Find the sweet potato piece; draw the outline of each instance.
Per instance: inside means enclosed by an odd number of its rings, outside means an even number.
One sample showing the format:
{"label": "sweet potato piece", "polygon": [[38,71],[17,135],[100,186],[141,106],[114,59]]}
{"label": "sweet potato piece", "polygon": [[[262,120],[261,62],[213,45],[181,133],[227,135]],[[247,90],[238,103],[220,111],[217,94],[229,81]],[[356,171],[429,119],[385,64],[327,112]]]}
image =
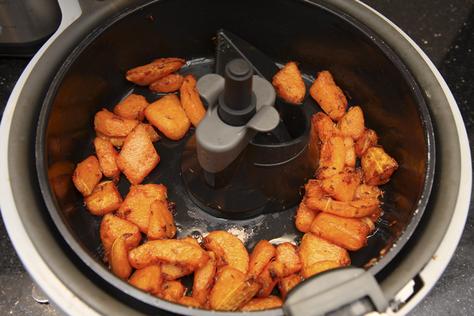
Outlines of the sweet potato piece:
{"label": "sweet potato piece", "polygon": [[97,112],[94,118],[94,125],[96,132],[109,137],[126,137],[140,122],[136,120],[126,119],[114,114],[106,109],[102,109],[101,111]]}
{"label": "sweet potato piece", "polygon": [[347,202],[353,200],[355,192],[361,181],[361,177],[360,173],[350,169],[346,168],[343,172],[337,174],[330,177],[326,178],[321,181],[321,186],[324,191],[330,196],[335,199],[339,201],[343,201]]}
{"label": "sweet potato piece", "polygon": [[250,256],[249,261],[249,269],[247,274],[248,278],[252,278],[255,279],[264,269],[273,258],[276,253],[275,247],[271,243],[266,240],[260,240],[254,248]]}
{"label": "sweet potato piece", "polygon": [[260,286],[258,283],[250,280],[246,280],[246,275],[240,271],[230,266],[223,267],[218,274],[216,279],[215,284],[210,293],[209,302],[211,308],[216,310],[235,311],[241,306],[245,304],[253,298],[259,290]]}
{"label": "sweet potato piece", "polygon": [[181,103],[184,110],[187,116],[193,125],[193,126],[197,127],[202,119],[205,117],[206,110],[201,100],[200,95],[197,89],[196,84],[197,83],[195,77],[192,75],[187,75],[184,79],[183,83],[180,89],[180,93]]}
{"label": "sweet potato piece", "polygon": [[382,195],[382,191],[376,186],[372,186],[365,184],[361,183],[357,188],[355,192],[354,197],[355,200],[364,199],[377,199]]}
{"label": "sweet potato piece", "polygon": [[135,94],[131,94],[124,99],[114,107],[113,112],[117,115],[123,118],[133,120],[143,121],[144,117],[144,110],[149,104],[143,96]]}
{"label": "sweet potato piece", "polygon": [[140,289],[146,292],[156,295],[161,292],[163,282],[161,274],[161,270],[159,265],[152,265],[135,271],[129,279],[128,282],[135,287]]}
{"label": "sweet potato piece", "polygon": [[345,164],[345,159],[346,155],[345,150],[344,139],[339,136],[334,136],[329,138],[326,142],[324,142],[321,148],[319,166],[318,174],[318,178],[321,179],[332,176],[341,172],[342,172]]}
{"label": "sweet potato piece", "polygon": [[270,295],[278,281],[278,279],[277,278],[272,276],[270,272],[270,267],[271,263],[269,263],[259,275],[256,280],[260,285],[261,287],[257,295],[259,297],[267,297]]}
{"label": "sweet potato piece", "polygon": [[167,93],[174,92],[179,90],[183,82],[184,78],[180,74],[174,73],[161,78],[154,82],[150,84],[149,88],[154,92],[163,93]]}
{"label": "sweet potato piece", "polygon": [[149,241],[130,251],[129,254],[129,261],[133,268],[139,269],[160,262],[183,265],[193,269],[196,269],[204,265],[208,259],[208,255],[203,249],[185,241],[172,239],[167,239],[163,240],[155,240]]}
{"label": "sweet potato piece", "polygon": [[154,142],[158,141],[160,138],[159,134],[156,131],[152,125],[148,124],[142,124],[144,123],[140,124],[144,127],[151,141]]}
{"label": "sweet potato piece", "polygon": [[110,263],[111,271],[117,276],[122,279],[127,279],[130,275],[132,271],[132,267],[130,265],[128,261],[128,253],[127,238],[131,235],[125,234],[115,239],[110,252]]}
{"label": "sweet potato piece", "polygon": [[93,191],[96,185],[98,184],[102,177],[102,171],[101,173],[99,162],[95,156],[90,156],[76,165],[72,178],[73,182],[78,191],[84,196],[90,195]]}
{"label": "sweet potato piece", "polygon": [[348,167],[355,168],[356,164],[356,161],[357,157],[355,151],[355,147],[354,140],[350,137],[344,137],[345,158],[345,165]]}
{"label": "sweet potato piece", "polygon": [[271,274],[277,276],[278,278],[282,278],[300,271],[302,265],[295,246],[288,242],[284,242],[276,247],[276,258],[271,264],[269,268]]}
{"label": "sweet potato piece", "polygon": [[261,310],[272,309],[281,307],[283,303],[281,299],[279,297],[275,296],[268,296],[270,297],[262,298],[255,298],[251,300],[240,308],[240,310],[245,312],[252,311],[257,311]]}
{"label": "sweet potato piece", "polygon": [[94,145],[97,156],[102,173],[107,177],[112,179],[117,180],[120,174],[120,171],[117,165],[116,160],[118,154],[110,140],[99,137],[94,138]]}
{"label": "sweet potato piece", "polygon": [[302,281],[301,276],[300,276],[296,274],[293,274],[279,280],[278,285],[282,298],[285,299],[289,291]]}
{"label": "sweet potato piece", "polygon": [[194,270],[188,267],[175,264],[163,263],[161,266],[162,275],[164,280],[169,280],[169,281],[178,279],[184,276],[191,274]]}
{"label": "sweet potato piece", "polygon": [[324,112],[329,115],[330,118],[336,121],[340,120],[344,115],[346,111],[347,105],[347,100],[343,92],[336,84],[330,72],[328,71],[319,72],[315,80],[310,88],[310,94],[317,102]]}
{"label": "sweet potato piece", "polygon": [[147,234],[149,225],[150,209],[151,204],[156,200],[166,200],[167,196],[167,189],[164,185],[158,184],[147,184],[143,185],[134,185],[130,187],[130,190],[118,211],[117,215],[137,225],[143,233]]}
{"label": "sweet potato piece", "polygon": [[273,78],[272,83],[276,90],[278,96],[284,100],[289,103],[296,104],[300,104],[302,103],[306,93],[306,88],[300,72],[296,63],[294,62],[288,62],[285,66],[276,73]]}
{"label": "sweet potato piece", "polygon": [[98,184],[94,189],[91,195],[85,197],[85,203],[87,208],[91,214],[98,216],[104,215],[108,213],[112,212],[118,209],[121,205],[123,200],[120,194],[115,185],[112,181],[105,181]]}
{"label": "sweet potato piece", "polygon": [[330,137],[335,136],[339,136],[339,131],[336,126],[336,125],[331,119],[331,118],[324,113],[322,112],[318,112],[312,116],[312,123],[315,127],[316,126],[319,138],[322,142],[326,142]]}
{"label": "sweet potato piece", "polygon": [[358,218],[367,216],[371,214],[379,207],[380,203],[379,199],[368,199],[358,200],[347,202],[336,201],[331,198],[327,197],[321,198],[307,198],[305,201],[306,205],[310,208],[333,214],[338,216],[345,217],[356,217]]}
{"label": "sweet potato piece", "polygon": [[122,147],[125,140],[125,137],[110,137],[103,134],[97,131],[96,132],[97,137],[98,137],[105,140],[110,141],[115,148],[120,148]]}
{"label": "sweet potato piece", "polygon": [[340,262],[331,260],[327,260],[323,261],[320,261],[313,264],[309,266],[304,268],[304,274],[306,278],[308,278],[314,275],[333,269],[338,268],[342,266]]}
{"label": "sweet potato piece", "polygon": [[370,228],[364,220],[359,219],[338,217],[338,216],[322,212],[316,217],[311,226],[311,232],[320,237],[332,243],[352,251],[358,250],[367,244],[367,237],[370,232]]}
{"label": "sweet potato piece", "polygon": [[358,106],[352,106],[347,112],[340,120],[337,126],[342,136],[354,138],[352,139],[357,140],[361,137],[365,130],[365,125],[363,113],[362,109]]}
{"label": "sweet potato piece", "polygon": [[378,137],[375,131],[374,131],[370,129],[366,129],[359,139],[355,142],[355,146],[354,146],[357,157],[361,158],[369,148],[370,148],[377,145],[378,141]]}
{"label": "sweet potato piece", "polygon": [[173,238],[176,233],[176,227],[174,221],[173,215],[168,208],[168,202],[165,200],[156,200],[151,204],[150,209],[149,224],[148,228],[147,235],[149,239],[154,239]]}
{"label": "sweet potato piece", "polygon": [[175,281],[165,281],[163,282],[161,291],[158,296],[169,301],[173,302],[177,302],[184,296],[185,292],[185,288],[180,281],[173,280]]}
{"label": "sweet potato piece", "polygon": [[249,255],[243,243],[235,236],[225,231],[211,231],[204,239],[204,244],[205,248],[215,253],[217,257],[218,266],[228,265],[244,273],[247,273],[249,265]]}
{"label": "sweet potato piece", "polygon": [[361,159],[361,164],[364,175],[364,182],[369,185],[381,185],[387,183],[392,175],[398,167],[398,163],[391,157],[380,147],[370,147],[366,152]]}
{"label": "sweet potato piece", "polygon": [[100,236],[105,253],[107,259],[107,257],[113,244],[118,237],[125,235],[126,237],[126,243],[129,250],[135,247],[139,244],[141,239],[141,235],[138,227],[132,223],[126,220],[120,218],[109,213],[104,216],[101,222],[100,227]]}
{"label": "sweet potato piece", "polygon": [[299,255],[303,266],[302,271],[302,275],[305,279],[311,276],[312,269],[311,265],[324,261],[332,261],[336,262],[341,266],[345,266],[350,264],[350,258],[346,250],[338,246],[324,240],[311,233],[306,233],[303,237],[299,249]]}
{"label": "sweet potato piece", "polygon": [[305,204],[303,200],[299,205],[299,206],[296,212],[295,221],[295,225],[298,230],[302,232],[308,232],[310,229],[313,220],[318,212],[318,211],[310,209]]}
{"label": "sweet potato piece", "polygon": [[194,272],[194,278],[192,296],[194,298],[202,305],[207,301],[210,291],[214,283],[214,278],[216,274],[217,263],[215,254],[212,252],[208,252],[209,259],[205,265]]}
{"label": "sweet potato piece", "polygon": [[202,306],[194,297],[186,296],[182,296],[177,302],[180,304],[190,307],[196,308],[200,308]]}
{"label": "sweet potato piece", "polygon": [[145,128],[141,125],[138,125],[126,138],[123,147],[117,159],[117,163],[120,169],[125,175],[131,184],[140,184],[144,179],[158,164],[160,160],[160,157],[156,151]]}
{"label": "sweet potato piece", "polygon": [[126,75],[126,79],[138,85],[145,86],[157,81],[157,80],[177,71],[185,64],[185,60],[180,58],[159,58],[148,64],[136,67],[131,69],[127,71]]}
{"label": "sweet potato piece", "polygon": [[325,193],[322,189],[321,184],[321,180],[309,179],[305,186],[305,198],[319,198],[323,197]]}
{"label": "sweet potato piece", "polygon": [[172,140],[180,140],[187,132],[190,126],[190,122],[186,114],[181,105],[179,98],[173,94],[164,96],[156,101],[146,108],[145,115],[148,121],[159,130],[168,138]]}

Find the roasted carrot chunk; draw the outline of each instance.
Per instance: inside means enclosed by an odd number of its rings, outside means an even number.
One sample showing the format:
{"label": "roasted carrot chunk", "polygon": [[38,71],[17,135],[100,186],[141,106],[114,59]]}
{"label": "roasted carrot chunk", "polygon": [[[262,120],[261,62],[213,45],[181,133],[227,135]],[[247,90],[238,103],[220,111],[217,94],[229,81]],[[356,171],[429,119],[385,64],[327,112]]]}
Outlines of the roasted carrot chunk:
{"label": "roasted carrot chunk", "polygon": [[105,255],[106,260],[112,246],[116,239],[122,236],[126,236],[125,240],[128,248],[131,249],[137,246],[141,239],[141,235],[138,227],[132,223],[126,220],[120,218],[109,213],[104,216],[101,222],[100,229],[100,236],[106,257]]}
{"label": "roasted carrot chunk", "polygon": [[136,67],[127,71],[126,75],[126,79],[138,85],[144,86],[149,85],[154,82],[170,74],[175,72],[181,68],[185,64],[185,60],[180,58],[159,58],[148,64],[141,66]]}
{"label": "roasted carrot chunk", "polygon": [[244,312],[251,311],[256,311],[270,309],[277,308],[281,307],[283,303],[281,299],[279,297],[275,296],[268,296],[270,297],[262,298],[255,298],[251,300],[239,309]]}
{"label": "roasted carrot chunk", "polygon": [[381,185],[387,183],[392,175],[398,167],[398,163],[390,156],[380,147],[370,147],[362,157],[361,162],[362,169],[364,174],[364,182],[369,185]]}
{"label": "roasted carrot chunk", "polygon": [[225,231],[212,231],[204,238],[204,246],[215,253],[218,259],[218,266],[228,265],[244,273],[247,273],[249,265],[249,255],[243,243],[235,236]]}
{"label": "roasted carrot chunk", "polygon": [[317,102],[325,113],[328,114],[331,119],[337,121],[341,119],[344,115],[347,107],[347,100],[343,92],[336,84],[330,72],[328,71],[321,71],[317,76],[310,89],[310,94]]}
{"label": "roasted carrot chunk", "polygon": [[96,186],[102,178],[102,174],[99,162],[95,156],[90,156],[84,160],[77,165],[74,171],[72,179],[74,184],[78,191],[82,193],[83,196],[87,196],[91,194]]}
{"label": "roasted carrot chunk", "polygon": [[192,296],[194,298],[202,305],[206,302],[209,296],[210,291],[214,284],[214,278],[216,274],[217,264],[216,257],[213,252],[208,252],[209,259],[205,265],[195,271],[194,278]]}
{"label": "roasted carrot chunk", "polygon": [[149,87],[151,91],[162,93],[167,93],[174,92],[179,90],[183,82],[184,78],[179,74],[173,73],[175,74],[170,74],[164,77],[163,77],[152,83],[151,83]]}
{"label": "roasted carrot chunk", "polygon": [[288,242],[286,242],[281,244],[276,247],[276,256],[275,260],[271,263],[270,268],[270,273],[280,278],[287,276],[291,274],[296,273],[301,269],[301,262],[299,257],[295,246]]}
{"label": "roasted carrot chunk", "polygon": [[168,208],[168,202],[165,200],[156,200],[151,204],[150,209],[149,224],[148,228],[147,235],[149,239],[154,239],[173,238],[176,233],[176,228],[173,216]]}
{"label": "roasted carrot chunk", "polygon": [[159,265],[152,265],[147,267],[137,270],[133,273],[128,282],[132,285],[146,292],[156,295],[160,293],[162,289],[163,280],[162,279],[161,270]]}
{"label": "roasted carrot chunk", "polygon": [[296,274],[293,274],[279,280],[278,287],[280,291],[282,298],[285,299],[289,291],[302,281],[301,276],[300,276]]}
{"label": "roasted carrot chunk", "polygon": [[122,149],[117,159],[117,163],[120,169],[125,175],[131,184],[140,184],[149,173],[158,165],[160,158],[154,147],[146,130],[142,125],[138,125],[126,138]]}
{"label": "roasted carrot chunk", "polygon": [[196,86],[196,80],[193,75],[187,75],[184,79],[182,86],[181,84],[180,93],[181,103],[184,110],[187,116],[193,125],[193,126],[197,127],[202,119],[205,117],[206,110],[200,98],[200,96]]}
{"label": "roasted carrot chunk", "polygon": [[104,175],[109,178],[116,180],[120,176],[120,171],[117,165],[116,160],[118,155],[113,145],[110,140],[99,137],[96,137],[94,140],[95,149],[101,170]]}
{"label": "roasted carrot chunk", "polygon": [[103,109],[96,113],[94,120],[94,125],[96,132],[109,137],[126,137],[139,123],[140,121],[123,118],[105,109]]}
{"label": "roasted carrot chunk", "polygon": [[275,247],[271,243],[266,240],[260,240],[254,248],[250,256],[249,264],[248,277],[251,278],[256,278],[264,269],[268,264],[274,257],[276,253]]}
{"label": "roasted carrot chunk", "polygon": [[144,117],[144,110],[149,104],[143,96],[135,94],[131,94],[128,96],[115,106],[113,112],[117,115],[121,117],[126,119],[143,121]]}
{"label": "roasted carrot chunk", "polygon": [[121,206],[122,202],[122,198],[115,185],[112,181],[104,181],[106,182],[99,183],[94,189],[91,195],[87,196],[85,199],[85,203],[87,208],[91,214],[96,215],[104,215],[108,213],[112,212],[116,210]]}
{"label": "roasted carrot chunk", "polygon": [[276,90],[279,97],[289,103],[296,104],[300,104],[302,103],[306,93],[306,88],[300,72],[296,63],[294,62],[288,62],[282,69],[277,72],[273,78],[272,83]]}

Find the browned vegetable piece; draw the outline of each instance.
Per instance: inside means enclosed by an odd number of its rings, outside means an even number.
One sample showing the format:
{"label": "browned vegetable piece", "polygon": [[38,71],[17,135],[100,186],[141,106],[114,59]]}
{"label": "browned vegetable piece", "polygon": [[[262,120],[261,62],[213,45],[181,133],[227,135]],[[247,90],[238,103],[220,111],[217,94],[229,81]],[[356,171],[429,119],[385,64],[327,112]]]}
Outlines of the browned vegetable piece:
{"label": "browned vegetable piece", "polygon": [[135,271],[129,279],[128,282],[132,285],[144,291],[152,294],[157,295],[161,292],[163,282],[161,274],[161,270],[159,265],[152,265]]}
{"label": "browned vegetable piece", "polygon": [[339,136],[334,136],[329,138],[326,142],[324,142],[321,148],[318,174],[318,178],[322,179],[328,177],[332,176],[339,173],[343,171],[345,164],[345,159],[346,155],[345,150],[344,139]]}
{"label": "browned vegetable piece", "polygon": [[279,297],[275,296],[268,296],[270,297],[262,298],[255,298],[251,300],[240,308],[240,310],[245,312],[248,311],[256,311],[270,309],[277,308],[281,307],[283,303],[281,299]]}
{"label": "browned vegetable piece", "polygon": [[354,138],[352,139],[357,140],[363,135],[365,129],[365,125],[363,113],[362,109],[358,106],[352,106],[347,112],[340,120],[337,126],[342,136]]}
{"label": "browned vegetable piece", "polygon": [[193,75],[187,75],[184,79],[182,86],[181,84],[180,93],[181,103],[184,110],[187,116],[193,125],[193,126],[197,127],[202,119],[205,117],[206,110],[200,98],[200,96],[196,86],[196,80]]}
{"label": "browned vegetable piece", "polygon": [[260,240],[254,248],[250,256],[249,261],[249,268],[247,276],[254,279],[260,274],[272,259],[276,253],[275,247],[271,243],[266,240]]}
{"label": "browned vegetable piece", "polygon": [[141,124],[146,130],[151,141],[154,142],[158,141],[160,138],[159,134],[156,131],[152,125],[148,124]]}
{"label": "browned vegetable piece", "polygon": [[139,269],[160,262],[183,265],[193,269],[201,267],[208,261],[208,255],[202,248],[185,241],[172,239],[166,239],[162,240],[156,240],[148,241],[129,252],[129,261],[133,268]]}
{"label": "browned vegetable piece", "polygon": [[126,119],[114,114],[106,109],[102,109],[102,110],[96,113],[94,120],[94,125],[96,132],[109,137],[126,137],[140,122],[136,120]]}
{"label": "browned vegetable piece", "polygon": [[340,120],[344,115],[346,111],[347,105],[347,101],[345,96],[343,92],[336,84],[330,72],[328,71],[319,72],[315,80],[310,88],[310,94],[317,102],[325,113],[328,114],[330,118],[336,121]]}
{"label": "browned vegetable piece", "polygon": [[297,274],[293,274],[279,280],[278,285],[282,298],[285,299],[289,291],[302,281],[301,277]]}
{"label": "browned vegetable piece", "polygon": [[118,237],[114,242],[111,249],[110,256],[110,260],[109,258],[110,263],[111,271],[117,276],[122,279],[127,279],[130,275],[132,271],[132,267],[130,265],[128,261],[128,253],[127,238],[131,235],[127,234]]}
{"label": "browned vegetable piece", "polygon": [[370,214],[368,218],[374,223],[378,221],[378,219],[382,216],[383,212],[381,207],[379,207],[371,214]]}
{"label": "browned vegetable piece", "polygon": [[196,246],[201,247],[201,246],[198,240],[190,236],[186,236],[188,237],[181,238],[180,240],[191,243],[192,244]]}
{"label": "browned vegetable piece", "polygon": [[340,262],[332,260],[325,260],[323,261],[319,261],[303,269],[305,277],[309,277],[323,272],[329,270],[337,268],[343,266]]}
{"label": "browned vegetable piece", "polygon": [[145,115],[148,121],[159,130],[168,138],[172,140],[180,140],[187,132],[190,126],[190,122],[186,114],[181,105],[179,98],[173,94],[164,96],[156,101],[146,108]]}
{"label": "browned vegetable piece", "polygon": [[370,228],[363,219],[345,218],[322,212],[315,219],[311,227],[311,232],[320,237],[332,243],[352,251],[358,250],[367,244],[367,236],[370,232]]}
{"label": "browned vegetable piece", "polygon": [[270,273],[278,278],[282,278],[297,272],[301,270],[301,262],[299,257],[297,251],[296,247],[292,244],[288,242],[284,242],[276,247],[276,256],[275,260],[271,263],[270,268]]}
{"label": "browned vegetable piece", "polygon": [[59,161],[52,164],[48,169],[48,178],[54,193],[59,201],[66,198],[72,186],[71,177],[74,171],[75,167],[73,163],[69,161]]}
{"label": "browned vegetable piece", "polygon": [[128,249],[132,249],[138,245],[141,239],[141,235],[138,227],[132,223],[126,220],[120,218],[109,213],[104,216],[101,222],[100,229],[100,235],[103,247],[107,258],[108,255],[113,244],[118,237],[125,235],[126,237],[126,242]]}
{"label": "browned vegetable piece", "polygon": [[180,304],[190,307],[196,308],[200,308],[202,306],[194,297],[186,296],[182,296],[177,302]]}
{"label": "browned vegetable piece", "polygon": [[117,165],[116,159],[118,155],[113,145],[110,140],[99,137],[94,138],[94,145],[97,156],[102,173],[107,177],[117,180],[120,174],[120,171]]}
{"label": "browned vegetable piece", "polygon": [[202,305],[206,302],[209,296],[210,291],[214,283],[214,278],[216,274],[216,269],[217,265],[216,258],[215,254],[212,252],[208,252],[209,259],[205,265],[194,272],[194,278],[192,296],[194,298]]}
{"label": "browned vegetable piece", "polygon": [[361,181],[361,177],[360,173],[353,170],[349,168],[347,168],[342,172],[334,175],[325,179],[321,180],[321,187],[328,195],[337,200],[347,202],[353,200],[355,192]]}
{"label": "browned vegetable piece", "polygon": [[317,127],[316,128],[319,136],[319,138],[322,142],[326,142],[330,137],[339,135],[339,131],[336,126],[336,125],[331,119],[331,118],[324,113],[322,112],[318,112],[312,116],[312,124]]}
{"label": "browned vegetable piece", "polygon": [[345,157],[345,165],[348,167],[354,168],[356,164],[356,161],[357,157],[355,151],[355,147],[354,140],[350,137],[344,137]]}
{"label": "browned vegetable piece", "polygon": [[180,281],[173,280],[175,281],[165,281],[163,282],[161,291],[158,296],[169,301],[176,302],[177,302],[184,296],[185,292],[185,288]]}
{"label": "browned vegetable piece", "polygon": [[121,148],[122,147],[125,140],[125,137],[110,137],[103,134],[97,131],[96,130],[97,137],[110,141],[114,147],[119,148]]}
{"label": "browned vegetable piece", "polygon": [[87,208],[91,214],[99,216],[112,212],[116,210],[121,206],[122,202],[122,198],[115,185],[112,181],[105,181],[98,184],[94,189],[91,195],[85,197],[85,203]]}
{"label": "browned vegetable piece", "polygon": [[369,185],[381,185],[387,183],[392,175],[398,167],[398,163],[391,157],[380,147],[370,147],[366,152],[361,159],[361,164],[364,175],[364,182]]}
{"label": "browned vegetable piece", "polygon": [[102,171],[101,173],[99,162],[95,156],[90,156],[76,165],[72,178],[73,182],[78,191],[81,192],[83,196],[87,196],[91,194],[96,186],[102,178]]}
{"label": "browned vegetable piece", "polygon": [[246,275],[240,271],[230,266],[224,266],[219,272],[216,279],[215,284],[210,293],[209,302],[211,308],[216,310],[233,311],[237,310],[241,306],[245,304],[253,298],[259,290],[260,286],[258,283],[250,280],[246,280]]}
{"label": "browned vegetable piece", "polygon": [[275,88],[278,95],[280,97],[284,100],[289,103],[296,104],[300,104],[302,103],[306,93],[306,88],[300,72],[296,63],[294,62],[288,62],[285,66],[276,73],[273,78],[272,83]]}
{"label": "browned vegetable piece", "polygon": [[325,193],[324,192],[321,186],[321,180],[309,179],[305,186],[305,198],[319,198],[323,197]]}
{"label": "browned vegetable piece", "polygon": [[157,80],[177,71],[185,64],[185,60],[180,58],[159,58],[148,64],[131,69],[127,71],[126,75],[126,79],[138,85],[145,86],[157,81]]}
{"label": "browned vegetable piece", "polygon": [[126,119],[143,121],[144,117],[144,110],[149,104],[143,96],[135,94],[131,94],[128,96],[115,106],[113,110],[114,113],[119,116]]}
{"label": "browned vegetable piece", "polygon": [[318,212],[319,211],[308,208],[304,202],[303,200],[299,205],[299,206],[296,212],[295,221],[295,225],[298,230],[302,232],[308,232],[315,217]]}
{"label": "browned vegetable piece", "polygon": [[156,200],[151,204],[150,209],[149,224],[148,228],[147,235],[149,239],[154,239],[173,238],[176,233],[176,228],[173,216],[168,208],[168,202],[165,200]]}
{"label": "browned vegetable piece", "polygon": [[357,188],[355,192],[354,199],[358,200],[361,199],[369,199],[367,198],[373,199],[377,199],[382,195],[382,191],[376,186],[372,186],[365,184],[361,183]]}
{"label": "browned vegetable piece", "polygon": [[372,217],[366,217],[359,219],[364,222],[369,228],[369,233],[374,231],[376,227],[375,226],[374,221],[370,218]]}
{"label": "browned vegetable piece", "polygon": [[218,266],[228,265],[244,273],[247,273],[249,265],[249,255],[243,243],[235,236],[225,231],[211,231],[204,239],[204,245],[207,249],[212,251],[216,254],[218,261]]}
{"label": "browned vegetable piece", "polygon": [[183,78],[180,74],[174,73],[161,78],[154,82],[150,84],[149,89],[155,92],[163,93],[167,93],[174,92],[179,90],[183,82]]}
{"label": "browned vegetable piece", "polygon": [[343,202],[334,200],[328,197],[321,198],[308,198],[304,201],[309,208],[318,210],[336,215],[343,217],[356,217],[358,218],[367,216],[371,214],[379,207],[380,203],[379,199],[366,199],[356,200],[348,202]]}
{"label": "browned vegetable piece", "polygon": [[175,264],[163,263],[161,266],[162,275],[164,280],[175,280],[187,275],[191,274],[194,270],[188,267]]}
{"label": "browned vegetable piece", "polygon": [[302,271],[302,275],[305,279],[312,275],[313,269],[312,265],[325,261],[332,261],[336,262],[341,266],[345,266],[350,264],[350,258],[346,250],[323,239],[311,233],[306,233],[303,237],[299,249],[299,255],[303,266]]}
{"label": "browned vegetable piece", "polygon": [[141,125],[138,125],[126,138],[123,147],[117,159],[117,163],[120,169],[125,175],[131,184],[140,184],[144,179],[158,164],[160,160],[160,157],[156,151],[145,128]]}
{"label": "browned vegetable piece", "polygon": [[164,185],[158,184],[147,184],[143,185],[134,185],[130,187],[130,190],[118,211],[117,215],[137,225],[143,233],[147,233],[149,225],[150,209],[151,204],[156,200],[166,200],[167,196],[167,189]]}
{"label": "browned vegetable piece", "polygon": [[357,157],[361,158],[369,148],[370,148],[377,145],[378,141],[378,137],[375,131],[374,131],[370,129],[366,129],[359,139],[355,142],[355,150]]}
{"label": "browned vegetable piece", "polygon": [[270,267],[271,263],[269,263],[259,275],[256,280],[260,285],[261,287],[259,291],[257,296],[260,297],[267,297],[270,295],[278,281],[278,279],[277,278],[272,276],[270,272]]}

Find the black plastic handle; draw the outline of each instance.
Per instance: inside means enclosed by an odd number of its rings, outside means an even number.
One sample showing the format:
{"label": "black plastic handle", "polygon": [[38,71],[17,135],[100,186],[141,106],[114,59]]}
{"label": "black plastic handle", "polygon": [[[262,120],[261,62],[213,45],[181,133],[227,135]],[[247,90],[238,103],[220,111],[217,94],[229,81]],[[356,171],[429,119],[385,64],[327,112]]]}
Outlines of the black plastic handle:
{"label": "black plastic handle", "polygon": [[286,315],[336,315],[359,316],[374,311],[384,312],[388,306],[388,302],[373,275],[361,268],[348,267],[333,270],[323,273],[303,282],[290,292],[283,307],[284,311]]}

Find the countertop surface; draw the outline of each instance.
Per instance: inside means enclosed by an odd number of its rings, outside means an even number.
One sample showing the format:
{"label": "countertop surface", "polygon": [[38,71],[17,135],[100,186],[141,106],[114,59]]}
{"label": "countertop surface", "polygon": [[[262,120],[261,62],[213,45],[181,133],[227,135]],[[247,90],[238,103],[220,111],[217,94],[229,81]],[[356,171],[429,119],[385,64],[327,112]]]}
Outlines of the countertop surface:
{"label": "countertop surface", "polygon": [[[474,135],[474,0],[363,0],[368,4],[389,18],[410,36],[426,53],[438,68],[447,82],[457,101],[467,129],[472,152]],[[471,205],[467,222],[462,238],[454,255],[446,270],[434,288],[424,300],[412,311],[410,315],[474,315],[474,212],[471,197]],[[35,287],[15,253],[2,222],[0,222],[0,315],[58,315],[59,313],[50,304],[38,304],[32,296],[39,297]],[[16,82],[29,60],[28,58],[0,58],[0,108],[2,112]]]}

